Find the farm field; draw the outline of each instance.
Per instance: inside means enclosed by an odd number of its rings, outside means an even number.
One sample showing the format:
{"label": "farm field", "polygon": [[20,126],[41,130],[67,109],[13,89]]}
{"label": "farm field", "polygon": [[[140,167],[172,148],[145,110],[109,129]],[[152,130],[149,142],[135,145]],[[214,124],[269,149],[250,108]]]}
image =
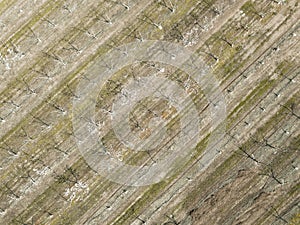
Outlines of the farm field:
{"label": "farm field", "polygon": [[[0,5],[0,170],[0,225],[54,224],[68,225],[141,224],[189,225],[214,224],[257,224],[261,225],[300,224],[300,57],[300,3],[296,0],[74,0],[1,0]],[[135,165],[143,171],[157,165],[171,153],[178,149],[178,154],[186,157],[167,161],[150,178],[141,176],[134,180],[129,174]],[[133,166],[110,175],[102,172],[103,167],[98,165],[104,157],[111,157],[117,161]],[[198,65],[196,60],[200,60],[204,66],[195,71],[211,71],[203,82],[192,76],[183,69]],[[181,138],[190,135],[199,122],[199,130],[186,143],[180,143]],[[195,62],[185,64],[185,51],[193,54]],[[131,59],[131,53],[134,62],[117,69],[119,64]],[[149,45],[146,49],[149,56],[143,59],[142,47]],[[153,44],[156,40],[163,42],[161,49]],[[163,98],[148,95],[156,90]],[[87,92],[93,97],[82,103]],[[105,77],[102,73],[114,71],[111,77]],[[168,163],[175,163],[174,169],[168,171]],[[99,149],[94,146],[103,146],[104,151],[99,156]],[[163,94],[173,90],[174,94],[170,97]],[[112,52],[123,57],[109,57]],[[100,140],[89,141],[94,135]],[[172,98],[176,96],[181,99],[179,103]],[[91,148],[86,154],[81,148]],[[149,185],[129,185],[140,182]],[[127,145],[126,137],[134,144]],[[96,86],[98,81],[104,84],[100,87]],[[92,117],[87,109],[94,110]],[[79,122],[87,124],[87,130]],[[210,86],[214,81],[218,86]]]}

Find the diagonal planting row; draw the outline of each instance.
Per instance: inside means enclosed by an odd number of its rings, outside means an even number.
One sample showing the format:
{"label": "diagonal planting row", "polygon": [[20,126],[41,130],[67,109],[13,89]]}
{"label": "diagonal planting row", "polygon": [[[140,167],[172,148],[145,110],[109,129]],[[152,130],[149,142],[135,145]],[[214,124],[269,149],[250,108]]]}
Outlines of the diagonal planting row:
{"label": "diagonal planting row", "polygon": [[[46,132],[49,132],[49,129],[52,128],[51,131],[51,132],[55,133],[60,131],[60,133],[57,133],[57,137],[62,134],[66,132],[72,132],[71,129],[70,123],[68,119],[62,120],[60,121],[60,125],[55,125],[52,121],[51,119],[50,120],[51,122],[45,121],[46,118],[50,118],[52,118],[48,116],[51,114],[46,115],[43,111],[43,118],[41,120],[40,118],[40,116],[34,116],[37,118],[32,118],[32,121],[35,121],[34,125],[35,124],[39,124],[37,125],[37,126],[43,125],[42,130],[47,131],[44,133],[46,134],[44,137],[48,136],[47,135]],[[60,98],[62,97],[58,96],[56,101],[61,101],[61,103],[57,105],[47,102],[47,105],[52,112],[56,112],[52,115],[53,120],[55,119],[59,119],[57,117],[57,115],[61,115],[59,116],[64,117],[63,114],[64,110],[60,110],[60,107],[54,107],[57,106],[64,105],[67,103],[64,101],[69,101],[66,99],[70,99],[70,96],[72,96],[73,91],[72,87],[70,88],[66,88],[66,92],[70,95],[69,97]],[[220,41],[215,41],[215,45],[220,44],[224,46],[228,45],[230,47],[229,48],[225,48],[225,50],[221,53],[224,54],[224,57],[221,55],[219,56],[220,58],[225,58],[226,59],[228,52],[230,52],[231,51],[230,46],[225,42],[221,40],[222,41],[218,40]],[[63,146],[56,146],[57,147],[56,151],[62,156],[59,157],[64,157],[69,154],[70,149],[64,149],[66,148]],[[118,185],[114,185],[106,182],[107,184],[103,187],[110,188],[110,190],[114,190],[114,187],[119,189]],[[75,168],[80,165],[82,165],[78,168],[82,168],[87,167],[81,159],[81,164],[80,161],[74,165],[74,169]],[[98,183],[99,181],[104,182],[99,178],[95,179],[96,178],[92,178],[92,172],[90,172],[91,179],[94,179],[93,181],[95,185],[100,184]],[[30,140],[30,136],[31,134],[29,132],[29,137],[20,128],[19,132],[24,134],[22,136]],[[100,188],[96,193],[96,190],[93,195],[93,196],[97,196],[97,192],[99,194],[105,189]],[[43,153],[45,158],[49,157],[49,151],[47,151]],[[84,213],[87,208],[85,207],[84,206],[81,213],[77,215],[78,216],[82,215],[82,213]],[[81,176],[83,176],[83,174],[85,174],[85,178],[84,179],[88,180],[88,178],[87,174],[84,173],[84,169]],[[9,147],[5,146],[4,148],[6,149],[12,146],[15,146],[12,144],[8,144]],[[43,151],[47,149],[46,148],[42,148],[40,152],[40,154],[42,154]],[[38,154],[34,154],[36,158],[40,158],[38,157],[42,155]],[[58,158],[57,154],[54,154],[52,159],[54,160],[57,156]],[[48,213],[40,211],[37,213],[41,214],[42,213],[46,214]],[[151,29],[144,29],[148,31],[151,30],[155,30],[154,27]],[[34,142],[28,149],[32,148],[35,144]],[[67,142],[65,146],[68,148],[70,148],[70,145],[68,145]],[[30,131],[34,131],[37,129],[33,128],[33,130],[31,127]],[[51,188],[44,192],[49,194],[51,194],[46,191],[51,190]],[[76,220],[76,219],[77,218],[75,214],[73,219]],[[61,190],[61,191],[64,190],[65,186],[63,186]],[[70,109],[70,104],[69,102],[69,106],[65,107]],[[68,122],[68,127],[63,125],[66,125],[66,122]],[[65,217],[62,217],[61,220],[66,219]],[[145,25],[141,22],[137,23]],[[47,125],[51,124],[51,127],[47,126]],[[132,188],[132,192],[135,192],[134,188],[133,190]],[[40,205],[35,203],[35,206]],[[123,40],[120,38],[116,40]],[[69,203],[65,203],[61,205],[64,205]],[[29,219],[30,215],[29,213],[29,217],[25,217]],[[54,149],[51,150],[55,150],[55,145],[54,147],[53,145]],[[61,200],[65,201],[62,197]],[[183,33],[187,32],[185,31],[181,32]],[[148,34],[150,35],[154,35],[154,33],[152,34]],[[25,131],[28,131],[28,129],[25,129]],[[20,160],[21,163],[24,160]],[[91,191],[94,188],[90,188]],[[76,209],[79,206],[75,206]],[[12,195],[10,192],[8,194]],[[42,121],[38,121],[39,118],[40,120]],[[61,147],[63,148],[63,150],[60,148]],[[58,151],[61,150],[62,150],[62,152]],[[11,178],[7,179],[10,180],[11,180]],[[91,205],[94,203],[90,203]],[[111,215],[110,213],[107,215]],[[64,138],[60,139],[63,140]],[[56,186],[57,184],[53,185]],[[51,200],[51,197],[47,197],[50,198]],[[68,213],[64,214],[67,215]],[[150,25],[149,25],[150,27],[152,26]],[[213,39],[212,37],[211,41]],[[237,92],[237,93],[241,94],[238,92]],[[48,165],[48,163],[45,164]],[[18,172],[15,173],[18,174]],[[31,179],[29,178],[28,178],[29,180]],[[55,194],[55,193],[56,192],[52,193]],[[159,30],[158,33],[160,32]],[[59,140],[58,143],[60,142]],[[135,194],[138,195],[140,194]],[[59,219],[58,217],[57,220]],[[54,128],[55,126],[55,130]]]}

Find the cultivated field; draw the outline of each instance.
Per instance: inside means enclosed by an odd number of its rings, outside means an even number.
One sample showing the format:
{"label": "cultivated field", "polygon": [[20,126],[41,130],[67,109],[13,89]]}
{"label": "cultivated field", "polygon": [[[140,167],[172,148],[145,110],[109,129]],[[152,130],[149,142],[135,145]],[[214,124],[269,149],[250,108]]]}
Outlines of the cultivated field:
{"label": "cultivated field", "polygon": [[[173,224],[177,225],[238,224],[294,224],[300,224],[300,152],[300,5],[298,0],[81,0],[1,0],[0,5],[0,165],[0,224],[90,224],[100,225],[109,224]],[[152,151],[135,151],[121,142],[112,126],[113,106],[118,97],[123,96],[130,101],[123,89],[131,81],[139,81],[153,75],[170,81],[182,88],[194,104],[200,123],[199,139],[188,160],[181,164],[165,179],[158,183],[137,187],[113,182],[93,168],[80,152],[77,144],[82,142],[73,127],[74,116],[82,118],[99,132],[99,136],[109,155],[127,164],[145,166],[158,163],[175,146],[182,127],[177,110],[165,99],[148,97],[136,103],[129,115],[129,132],[146,141],[153,132],[162,129],[155,121],[165,121],[167,137]],[[137,46],[147,40],[159,40],[175,43],[192,52],[210,68],[225,98],[227,111],[224,136],[213,149],[206,149],[208,142],[214,131],[210,109],[217,106],[213,101],[209,100],[197,82],[184,71],[168,64],[150,61],[137,62],[124,67],[107,80],[99,92],[95,104],[95,116],[92,120],[73,111],[73,103],[81,99],[77,86],[85,81],[88,86],[92,81],[89,76],[91,66],[108,53],[122,45],[135,42]],[[217,151],[210,166],[202,165],[204,152]],[[109,70],[114,66],[114,62],[101,60],[104,69]]]}

